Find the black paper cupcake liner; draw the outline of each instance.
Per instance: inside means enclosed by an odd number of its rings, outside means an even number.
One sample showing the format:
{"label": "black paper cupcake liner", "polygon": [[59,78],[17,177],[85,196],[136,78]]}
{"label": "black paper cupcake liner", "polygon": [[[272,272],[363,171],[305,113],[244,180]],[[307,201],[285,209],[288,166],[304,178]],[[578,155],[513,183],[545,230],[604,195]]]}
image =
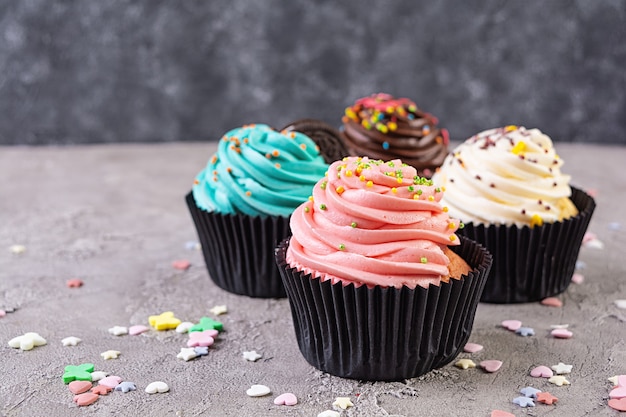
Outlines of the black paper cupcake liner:
{"label": "black paper cupcake liner", "polygon": [[285,260],[289,239],[285,239],[276,249],[276,258],[290,303],[297,342],[304,357],[315,368],[339,377],[365,380],[392,381],[416,377],[450,362],[457,356],[469,339],[477,307],[491,264],[491,256],[482,246],[462,237],[461,245],[451,248],[463,258],[474,270],[468,274],[437,286],[411,288],[375,287],[335,284],[311,276],[289,266]]}
{"label": "black paper cupcake liner", "polygon": [[466,223],[464,228],[457,231],[457,235],[463,235],[485,246],[492,255],[494,260],[481,301],[492,303],[514,303],[533,302],[562,293],[570,284],[584,235],[587,229],[596,205],[594,199],[581,190],[573,187],[571,199],[579,211],[577,216],[560,222],[548,223],[533,227],[526,226],[522,227],[499,225],[489,225]]}
{"label": "black paper cupcake liner", "polygon": [[274,249],[279,242],[290,235],[289,217],[275,216],[264,217],[239,214],[220,214],[198,208],[191,192],[186,195],[186,201],[197,231],[206,265],[211,279],[219,287],[231,293],[261,298],[283,298],[287,296],[274,258]]}

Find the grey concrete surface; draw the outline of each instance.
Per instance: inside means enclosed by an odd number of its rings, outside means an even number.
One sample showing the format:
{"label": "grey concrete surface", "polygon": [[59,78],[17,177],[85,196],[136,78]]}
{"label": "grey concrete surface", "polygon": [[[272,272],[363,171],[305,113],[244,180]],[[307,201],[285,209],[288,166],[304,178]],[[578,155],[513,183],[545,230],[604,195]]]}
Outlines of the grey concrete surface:
{"label": "grey concrete surface", "polygon": [[[342,379],[315,370],[301,357],[294,338],[288,300],[257,300],[225,293],[210,281],[200,252],[186,249],[186,242],[198,239],[183,200],[193,179],[215,149],[214,144],[104,145],[68,147],[0,147],[0,309],[17,309],[0,319],[0,416],[313,416],[331,408],[336,396],[349,396],[355,406],[341,412],[341,416],[488,416],[496,408],[521,416],[615,416],[620,414],[606,406],[611,385],[606,378],[626,372],[626,310],[617,309],[613,300],[626,298],[626,268],[623,260],[626,244],[623,221],[626,183],[622,168],[626,155],[624,147],[560,144],[556,147],[566,162],[563,170],[573,175],[573,185],[597,191],[597,208],[589,228],[605,245],[604,249],[582,248],[579,259],[586,263],[584,284],[573,284],[560,298],[564,306],[555,308],[535,303],[508,306],[479,304],[471,341],[485,346],[481,353],[460,355],[477,361],[496,358],[504,362],[500,371],[491,375],[479,369],[462,370],[450,365],[415,379],[391,383],[376,383]],[[112,336],[106,330],[116,325],[148,324],[148,316],[170,310],[183,320],[196,321],[217,304],[227,304],[228,313],[219,317],[226,328],[207,356],[186,362],[175,357],[188,338],[173,331],[150,331],[139,336]],[[62,379],[64,365],[86,363],[137,384],[137,391],[105,395],[92,405],[78,409]],[[569,386],[559,387],[529,376],[529,370],[538,365],[554,366],[559,362],[573,365]],[[521,388],[530,385],[559,397],[558,404],[523,409],[511,403]],[[28,352],[11,348],[7,341],[28,331],[38,332],[49,342]],[[520,337],[498,326],[504,319],[518,319],[537,332],[533,337]],[[568,324],[575,337],[560,341],[549,336],[551,324]],[[143,391],[148,383],[160,379],[172,387],[169,393],[150,395]],[[291,407],[273,405],[273,398],[284,392],[294,392],[300,403]],[[250,399],[244,392],[254,383],[270,386],[272,395]],[[189,259],[193,265],[184,273],[171,267],[175,259]],[[254,363],[244,361],[242,351],[257,350],[264,358]],[[62,347],[61,338],[78,336],[83,342],[74,347]],[[121,352],[119,359],[103,360],[99,354],[112,348]],[[84,280],[83,288],[65,287],[70,277]],[[15,244],[25,245],[27,251],[17,256],[8,249]]]}

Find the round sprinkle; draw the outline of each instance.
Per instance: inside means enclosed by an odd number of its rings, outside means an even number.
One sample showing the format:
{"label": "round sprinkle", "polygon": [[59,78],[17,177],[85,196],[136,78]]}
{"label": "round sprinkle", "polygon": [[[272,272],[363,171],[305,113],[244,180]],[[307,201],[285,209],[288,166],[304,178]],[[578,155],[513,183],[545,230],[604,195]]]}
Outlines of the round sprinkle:
{"label": "round sprinkle", "polygon": [[352,228],[356,228],[357,227],[357,223],[356,222],[352,222],[351,225]]}
{"label": "round sprinkle", "polygon": [[514,331],[518,330],[522,326],[522,322],[518,320],[506,320],[501,323],[502,327],[506,328],[507,330]]}
{"label": "round sprinkle", "polygon": [[345,250],[346,246],[345,248],[345,244],[341,243],[338,248],[340,249],[338,250],[343,250],[341,251]]}
{"label": "round sprinkle", "polygon": [[327,208],[327,206],[326,205],[322,203],[323,204],[319,204],[321,205],[319,206],[321,210],[326,210]]}
{"label": "round sprinkle", "polygon": [[276,163],[275,166],[275,168],[280,169],[281,167],[282,166],[278,163]]}
{"label": "round sprinkle", "polygon": [[367,181],[366,186],[369,187],[373,187],[373,181],[369,180],[371,181]]}
{"label": "round sprinkle", "polygon": [[281,154],[280,153],[278,150],[273,150],[272,152],[272,156],[277,157]]}
{"label": "round sprinkle", "polygon": [[311,212],[310,211],[310,208],[307,206],[304,207],[304,212],[307,213]]}
{"label": "round sprinkle", "polygon": [[382,145],[383,149],[388,150],[389,148],[390,147],[388,142],[386,141],[382,143]]}
{"label": "round sprinkle", "polygon": [[335,191],[340,195],[345,191],[345,188],[342,186],[338,186]]}

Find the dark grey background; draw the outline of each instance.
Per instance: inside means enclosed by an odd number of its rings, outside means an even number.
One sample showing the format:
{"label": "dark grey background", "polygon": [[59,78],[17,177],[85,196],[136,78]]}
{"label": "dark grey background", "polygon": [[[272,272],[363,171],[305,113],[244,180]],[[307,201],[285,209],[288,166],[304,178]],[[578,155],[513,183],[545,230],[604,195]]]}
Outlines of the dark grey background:
{"label": "dark grey background", "polygon": [[436,115],[457,141],[484,129],[511,123],[540,128],[558,141],[626,143],[626,0],[461,1],[359,0],[332,1],[289,0],[219,1],[94,0],[90,1],[4,0],[0,4],[0,144],[60,144],[88,142],[214,140],[233,127],[252,122],[263,122],[278,127],[300,117],[316,117],[338,126],[345,107],[359,97],[381,91],[411,98],[422,108]]}

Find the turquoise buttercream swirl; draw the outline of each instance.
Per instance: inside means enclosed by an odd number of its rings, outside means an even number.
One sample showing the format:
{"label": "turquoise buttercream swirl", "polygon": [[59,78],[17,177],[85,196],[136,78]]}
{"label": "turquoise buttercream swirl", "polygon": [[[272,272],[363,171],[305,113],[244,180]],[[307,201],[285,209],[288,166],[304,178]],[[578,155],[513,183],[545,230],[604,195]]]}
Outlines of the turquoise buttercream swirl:
{"label": "turquoise buttercream swirl", "polygon": [[241,213],[253,216],[262,215],[290,216],[293,210],[310,196],[314,185],[325,173],[328,167],[320,153],[315,142],[307,136],[298,132],[279,132],[266,125],[256,124],[234,129],[226,133],[220,140],[216,154],[211,158],[204,170],[198,174],[192,191],[197,206],[208,211],[229,214]]}

